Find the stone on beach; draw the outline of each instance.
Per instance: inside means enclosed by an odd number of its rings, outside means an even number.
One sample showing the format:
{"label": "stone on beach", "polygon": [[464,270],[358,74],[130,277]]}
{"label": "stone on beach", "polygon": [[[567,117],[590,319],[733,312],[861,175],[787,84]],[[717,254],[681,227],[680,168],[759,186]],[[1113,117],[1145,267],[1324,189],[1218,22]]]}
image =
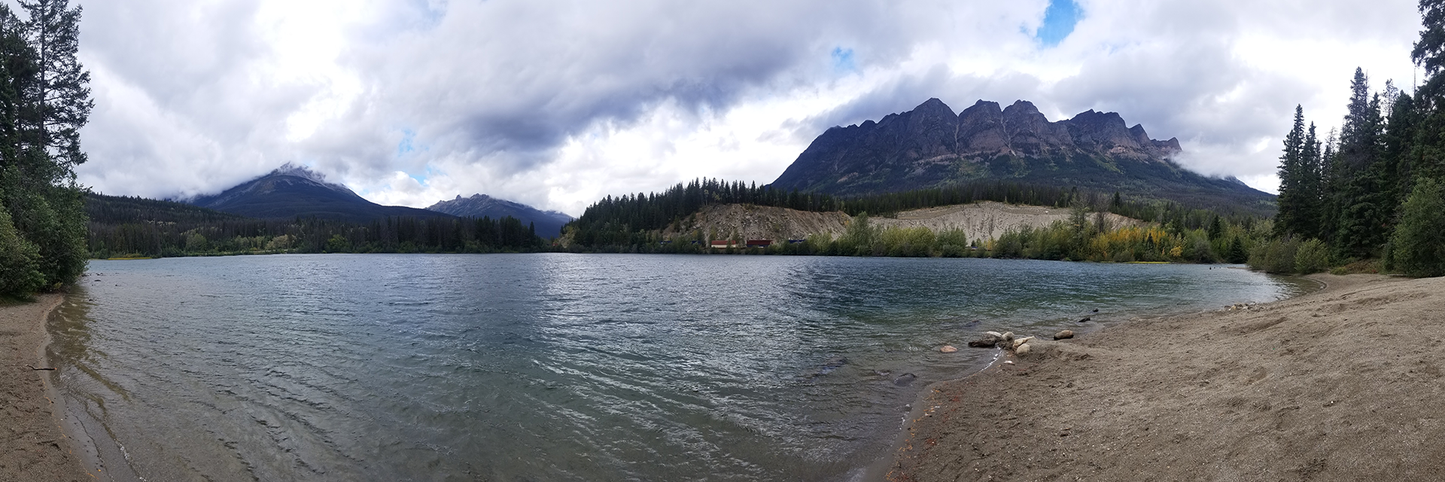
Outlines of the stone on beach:
{"label": "stone on beach", "polygon": [[999,342],[1003,341],[1002,336],[994,332],[989,332],[984,334],[981,338],[969,342],[967,346],[977,348],[994,348]]}
{"label": "stone on beach", "polygon": [[945,353],[952,353],[957,351],[959,350],[955,347],[950,345],[946,345],[940,348],[940,352]]}
{"label": "stone on beach", "polygon": [[1030,346],[1026,343],[1017,346],[1014,351],[1016,355],[1024,355],[1030,352],[1031,350]]}
{"label": "stone on beach", "polygon": [[1054,335],[1054,340],[1070,339],[1074,337],[1075,333],[1071,330],[1062,330]]}

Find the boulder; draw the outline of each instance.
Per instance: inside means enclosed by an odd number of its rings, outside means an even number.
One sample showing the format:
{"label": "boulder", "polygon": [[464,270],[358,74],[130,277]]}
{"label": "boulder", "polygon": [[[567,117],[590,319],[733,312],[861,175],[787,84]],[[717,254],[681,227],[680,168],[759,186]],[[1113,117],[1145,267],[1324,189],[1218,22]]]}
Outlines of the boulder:
{"label": "boulder", "polygon": [[1027,343],[1035,337],[1027,337],[1023,338],[1012,340],[1011,348],[1016,350]]}
{"label": "boulder", "polygon": [[1015,354],[1021,356],[1026,354],[1031,351],[1029,344],[1025,343],[1020,345],[1014,350]]}
{"label": "boulder", "polygon": [[1000,336],[996,336],[993,332],[985,333],[981,338],[969,342],[967,346],[977,348],[993,348],[1004,339]]}
{"label": "boulder", "polygon": [[1054,340],[1070,339],[1074,337],[1075,333],[1071,330],[1062,330],[1054,335]]}
{"label": "boulder", "polygon": [[946,345],[940,348],[940,352],[945,353],[953,353],[959,350],[955,347],[950,345]]}

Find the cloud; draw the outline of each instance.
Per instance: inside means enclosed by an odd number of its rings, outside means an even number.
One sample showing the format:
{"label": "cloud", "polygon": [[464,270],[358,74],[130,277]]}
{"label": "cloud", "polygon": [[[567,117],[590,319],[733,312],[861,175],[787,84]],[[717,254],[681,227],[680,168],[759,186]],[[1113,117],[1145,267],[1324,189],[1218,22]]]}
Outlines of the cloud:
{"label": "cloud", "polygon": [[1078,0],[1076,22],[1053,46],[1034,37],[1050,28],[1047,1],[994,2],[843,0],[697,2],[485,1],[322,0],[300,3],[275,0],[129,0],[125,2],[85,2],[81,60],[92,70],[97,108],[82,138],[92,160],[78,170],[82,181],[108,193],[159,197],[217,191],[291,161],[306,164],[378,202],[423,206],[476,191],[576,215],[601,196],[656,190],[699,176],[767,183],[774,178],[823,130],[907,110],[934,96],[960,111],[978,100],[1031,100],[1054,121],[1086,109],[1119,111],[1126,120],[1143,124],[1155,138],[1180,137],[1196,170],[1270,182],[1277,144],[1297,103],[1326,130],[1342,116],[1349,76],[1356,65],[1364,66],[1380,88],[1387,77],[1409,86],[1408,48],[1420,26],[1411,1],[1261,4],[1237,0],[1219,2]]}

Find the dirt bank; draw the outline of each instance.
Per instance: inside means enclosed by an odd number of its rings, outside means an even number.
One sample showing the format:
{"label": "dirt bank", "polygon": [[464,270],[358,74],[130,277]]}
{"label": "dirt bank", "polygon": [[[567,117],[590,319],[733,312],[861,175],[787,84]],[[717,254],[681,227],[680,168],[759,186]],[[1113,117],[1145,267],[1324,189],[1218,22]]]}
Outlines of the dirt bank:
{"label": "dirt bank", "polygon": [[31,367],[43,367],[43,349],[46,342],[46,317],[64,298],[60,295],[44,295],[32,303],[0,305],[0,346],[3,350],[0,381],[0,428],[0,481],[86,481],[95,480],[85,470],[61,427],[46,383],[53,371],[35,370]]}
{"label": "dirt bank", "polygon": [[[663,234],[669,237],[699,231],[710,239],[769,239],[773,240],[802,239],[815,234],[830,234],[835,238],[842,235],[853,218],[841,212],[806,212],[784,208],[737,204],[708,205],[679,226],[665,230]],[[980,202],[975,204],[955,205],[899,212],[892,216],[870,216],[870,223],[876,227],[925,227],[937,232],[956,229],[966,231],[969,240],[995,239],[1010,230],[1019,230],[1025,227],[1041,228],[1070,218],[1071,210],[1048,207],[1013,205],[995,202]],[[1109,213],[1104,215],[1110,226],[1116,227],[1140,224],[1137,220]],[[1094,223],[1095,215],[1089,214],[1089,221]]]}
{"label": "dirt bank", "polygon": [[927,395],[887,478],[896,480],[1445,480],[1445,421],[1442,417],[1445,395],[1441,364],[1445,364],[1445,278],[1412,280],[1371,275],[1321,276],[1325,290],[1277,303],[1190,316],[1133,321],[1096,332],[1075,342],[1048,342],[1011,365],[1000,364],[962,380],[937,384]]}

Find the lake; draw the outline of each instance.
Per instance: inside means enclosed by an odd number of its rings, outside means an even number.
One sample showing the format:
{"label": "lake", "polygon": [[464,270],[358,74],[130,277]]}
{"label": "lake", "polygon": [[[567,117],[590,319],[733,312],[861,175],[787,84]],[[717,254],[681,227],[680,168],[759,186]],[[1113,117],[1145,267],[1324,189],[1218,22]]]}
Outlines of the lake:
{"label": "lake", "polygon": [[[98,261],[49,322],[53,342],[48,351],[70,424],[89,435],[89,454],[120,480],[856,480],[869,464],[890,457],[909,405],[929,382],[961,377],[995,357],[996,350],[965,348],[966,342],[987,329],[1048,336],[1061,328],[1086,329],[1137,317],[1218,309],[1233,303],[1268,302],[1301,293],[1308,284],[1224,266],[1072,263],[1018,260],[732,256],[523,254],[519,255],[291,255]],[[958,353],[939,353],[946,343],[961,347]]]}

